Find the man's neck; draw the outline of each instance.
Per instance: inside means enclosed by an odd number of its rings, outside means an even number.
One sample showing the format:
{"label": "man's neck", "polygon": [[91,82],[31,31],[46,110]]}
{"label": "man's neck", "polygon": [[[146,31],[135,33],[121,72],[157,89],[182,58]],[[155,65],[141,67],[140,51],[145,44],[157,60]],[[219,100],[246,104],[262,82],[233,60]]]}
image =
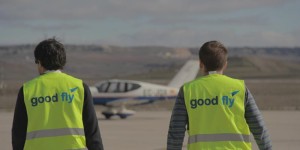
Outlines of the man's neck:
{"label": "man's neck", "polygon": [[222,69],[221,71],[211,71],[205,72],[205,75],[218,74],[223,74],[223,73]]}
{"label": "man's neck", "polygon": [[61,73],[61,70],[47,70],[42,73],[41,72],[41,76],[43,74],[51,73],[52,72]]}

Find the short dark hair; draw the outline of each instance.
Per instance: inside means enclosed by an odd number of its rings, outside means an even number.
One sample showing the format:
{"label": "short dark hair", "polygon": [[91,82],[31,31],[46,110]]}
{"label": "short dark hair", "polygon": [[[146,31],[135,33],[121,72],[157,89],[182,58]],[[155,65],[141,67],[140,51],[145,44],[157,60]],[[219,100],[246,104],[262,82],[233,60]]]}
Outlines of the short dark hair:
{"label": "short dark hair", "polygon": [[227,55],[228,51],[223,44],[217,41],[211,41],[204,43],[201,47],[199,51],[199,58],[206,68],[206,71],[214,71],[221,70],[224,66],[226,63],[227,59]]}
{"label": "short dark hair", "polygon": [[63,69],[63,67],[66,63],[66,55],[64,45],[62,44],[54,38],[50,38],[52,39],[47,39],[39,43],[36,47],[34,51],[35,61],[40,63],[45,69],[50,70],[54,70]]}

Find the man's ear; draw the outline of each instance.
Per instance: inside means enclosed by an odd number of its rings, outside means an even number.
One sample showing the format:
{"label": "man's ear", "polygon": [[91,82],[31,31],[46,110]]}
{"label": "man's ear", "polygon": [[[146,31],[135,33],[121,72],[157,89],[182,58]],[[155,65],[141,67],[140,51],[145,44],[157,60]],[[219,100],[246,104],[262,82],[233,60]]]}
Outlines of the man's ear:
{"label": "man's ear", "polygon": [[37,68],[40,75],[44,73],[46,70],[41,64],[39,60],[39,63],[37,64]]}
{"label": "man's ear", "polygon": [[202,61],[200,59],[199,62],[199,66],[200,68],[204,68],[204,65]]}
{"label": "man's ear", "polygon": [[205,72],[206,69],[204,64],[200,59],[199,64],[200,70],[202,73],[206,73]]}
{"label": "man's ear", "polygon": [[225,68],[226,70],[227,68],[228,61],[226,61],[222,69],[224,72]]}

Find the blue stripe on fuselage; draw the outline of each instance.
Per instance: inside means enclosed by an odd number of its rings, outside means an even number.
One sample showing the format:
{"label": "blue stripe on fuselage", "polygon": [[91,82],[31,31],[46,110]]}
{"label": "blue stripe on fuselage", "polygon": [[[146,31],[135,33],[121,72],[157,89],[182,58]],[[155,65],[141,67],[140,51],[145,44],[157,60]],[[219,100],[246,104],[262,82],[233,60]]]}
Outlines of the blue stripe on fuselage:
{"label": "blue stripe on fuselage", "polygon": [[108,97],[94,97],[93,100],[94,104],[99,105],[107,105],[107,103],[108,103],[122,99],[127,99],[131,100],[129,99],[140,101],[138,100],[143,101],[147,100],[151,101],[160,100],[170,99],[174,99],[177,97],[175,96],[170,96],[166,97],[164,96],[162,97],[120,97],[116,98]]}

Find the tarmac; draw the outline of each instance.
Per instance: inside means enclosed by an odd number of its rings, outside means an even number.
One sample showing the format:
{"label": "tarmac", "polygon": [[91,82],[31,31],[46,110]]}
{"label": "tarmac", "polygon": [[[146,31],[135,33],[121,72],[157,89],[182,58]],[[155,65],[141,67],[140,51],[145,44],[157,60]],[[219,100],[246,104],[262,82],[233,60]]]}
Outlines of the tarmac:
{"label": "tarmac", "polygon": [[[119,119],[118,117],[114,117],[110,120],[105,120],[97,110],[97,114],[99,118],[99,125],[105,150],[116,150],[120,149],[127,150],[162,150],[166,149],[166,145],[168,128],[171,111],[142,111],[138,112],[133,116],[127,119]],[[300,111],[262,111],[263,116],[271,137],[274,150],[296,150],[300,149]],[[11,144],[11,128],[13,116],[13,112],[9,111],[0,110],[0,134],[1,138],[0,142],[1,150],[8,150],[12,149]],[[253,149],[256,150],[258,149],[253,139]],[[185,140],[183,149],[186,149],[186,138]]]}

